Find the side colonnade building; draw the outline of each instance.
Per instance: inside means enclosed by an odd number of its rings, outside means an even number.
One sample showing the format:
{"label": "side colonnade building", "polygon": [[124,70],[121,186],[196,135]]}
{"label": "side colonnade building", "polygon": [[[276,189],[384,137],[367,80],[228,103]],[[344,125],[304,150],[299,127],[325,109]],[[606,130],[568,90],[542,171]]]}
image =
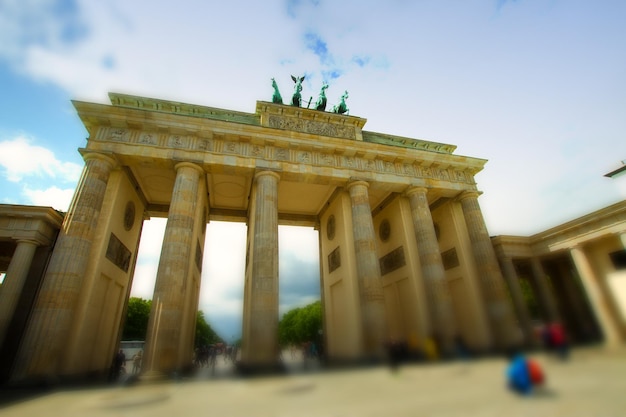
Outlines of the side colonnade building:
{"label": "side colonnade building", "polygon": [[[453,351],[459,337],[472,349],[485,352],[517,346],[529,341],[528,318],[509,262],[519,255],[490,238],[478,202],[479,193],[474,178],[487,161],[453,154],[456,146],[362,130],[367,120],[361,118],[259,101],[254,114],[112,93],[110,105],[74,101],[74,105],[90,136],[80,152],[86,163],[69,210],[64,217],[50,209],[13,206],[14,210],[34,210],[49,235],[41,241],[13,236],[12,230],[33,228],[33,223],[0,210],[2,260],[7,275],[0,291],[0,331],[5,381],[71,377],[107,373],[119,342],[144,220],[155,216],[168,218],[158,267],[142,372],[159,376],[183,369],[191,365],[207,224],[212,220],[246,222],[247,233],[241,366],[253,369],[266,369],[278,366],[278,225],[312,226],[319,230],[320,283],[324,313],[325,350],[329,361],[367,361],[383,359],[385,344],[392,339],[418,343],[432,337],[444,353]],[[542,283],[551,265],[545,264],[545,272],[536,274],[538,292],[549,317],[559,295]],[[598,315],[594,302],[586,311],[582,300],[579,314]],[[605,332],[605,318],[589,325]],[[617,228],[624,234],[623,205],[617,209],[623,219]],[[20,296],[22,286],[31,288],[30,298]],[[576,255],[576,268],[585,268],[581,255]],[[604,295],[597,285],[594,293],[594,300]]]}

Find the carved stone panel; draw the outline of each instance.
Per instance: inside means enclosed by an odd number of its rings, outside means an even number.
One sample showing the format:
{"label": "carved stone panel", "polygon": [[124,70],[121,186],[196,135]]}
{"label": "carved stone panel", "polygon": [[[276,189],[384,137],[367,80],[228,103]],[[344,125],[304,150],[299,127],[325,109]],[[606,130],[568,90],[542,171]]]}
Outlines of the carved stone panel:
{"label": "carved stone panel", "polygon": [[112,233],[111,233],[106,253],[106,258],[108,259],[119,268],[127,273],[130,265],[131,255],[131,251]]}
{"label": "carved stone panel", "polygon": [[127,142],[129,141],[130,135],[129,131],[125,129],[112,129],[110,133],[110,140],[122,142]]}
{"label": "carved stone panel", "polygon": [[380,262],[381,276],[386,274],[394,271],[406,265],[406,262],[403,248],[404,247],[400,246],[382,257],[379,262]]}
{"label": "carved stone panel", "polygon": [[329,273],[331,273],[335,270],[341,266],[340,248],[339,246],[333,250],[328,256]]}
{"label": "carved stone panel", "polygon": [[459,262],[456,250],[457,249],[453,248],[442,253],[442,259],[443,265],[445,270],[451,269],[455,267],[459,266]]}
{"label": "carved stone panel", "polygon": [[312,120],[301,119],[294,117],[287,117],[275,115],[271,115],[268,120],[269,122],[269,127],[278,129],[295,131],[312,134],[350,139],[356,139],[356,132],[354,127],[350,126],[343,126],[325,122]]}

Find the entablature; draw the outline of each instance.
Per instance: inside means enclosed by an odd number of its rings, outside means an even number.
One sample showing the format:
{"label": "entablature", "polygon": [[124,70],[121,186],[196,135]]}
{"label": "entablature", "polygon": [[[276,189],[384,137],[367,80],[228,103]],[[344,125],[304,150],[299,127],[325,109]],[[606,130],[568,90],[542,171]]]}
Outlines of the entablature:
{"label": "entablature", "polygon": [[188,158],[208,165],[213,164],[254,166],[255,162],[243,162],[241,158],[274,163],[274,168],[279,169],[285,164],[294,164],[308,166],[318,170],[335,169],[365,172],[367,177],[388,176],[438,181],[475,186],[474,175],[481,170],[486,160],[447,154],[440,154],[412,149],[394,148],[378,144],[332,139],[318,140],[316,145],[302,138],[278,136],[271,136],[274,132],[263,130],[259,132],[228,132],[217,129],[205,137],[158,132],[154,131],[101,126],[89,140],[88,148],[128,155],[149,156],[159,159],[170,157],[174,150],[177,154],[177,158]]}

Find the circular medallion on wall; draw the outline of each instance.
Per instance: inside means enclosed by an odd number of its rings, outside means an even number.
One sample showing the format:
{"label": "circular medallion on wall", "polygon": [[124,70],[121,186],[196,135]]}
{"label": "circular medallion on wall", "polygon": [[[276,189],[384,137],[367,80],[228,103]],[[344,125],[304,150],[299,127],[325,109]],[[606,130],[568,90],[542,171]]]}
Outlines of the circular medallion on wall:
{"label": "circular medallion on wall", "polygon": [[335,236],[335,230],[336,226],[335,219],[334,215],[332,215],[328,218],[326,227],[327,229],[327,237],[329,240],[333,240]]}
{"label": "circular medallion on wall", "polygon": [[124,227],[127,231],[131,230],[134,224],[135,220],[135,206],[133,202],[129,201],[126,205],[123,222],[124,220]]}
{"label": "circular medallion on wall", "polygon": [[379,226],[379,236],[382,241],[385,242],[389,239],[391,230],[389,220],[387,219],[383,219]]}

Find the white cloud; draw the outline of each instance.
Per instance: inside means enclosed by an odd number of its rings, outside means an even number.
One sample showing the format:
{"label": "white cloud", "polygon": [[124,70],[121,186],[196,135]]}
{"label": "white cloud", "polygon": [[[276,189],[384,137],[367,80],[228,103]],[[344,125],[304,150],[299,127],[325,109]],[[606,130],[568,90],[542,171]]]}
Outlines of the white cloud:
{"label": "white cloud", "polygon": [[54,186],[44,190],[34,190],[27,187],[24,188],[23,192],[26,196],[31,204],[39,206],[48,206],[61,211],[67,211],[74,193],[74,188],[65,189],[61,189],[55,186]]}
{"label": "white cloud", "polygon": [[318,241],[319,237],[319,232],[311,227],[279,226],[279,247],[282,250],[288,248],[289,253],[304,262],[312,262],[317,263],[319,260],[319,253],[318,249],[319,245]]}
{"label": "white cloud", "polygon": [[53,178],[65,182],[76,182],[80,176],[83,167],[71,162],[64,162],[56,158],[53,152],[44,147],[32,144],[33,140],[25,136],[18,136],[14,138],[0,142],[0,166],[5,170],[5,175],[9,181],[18,182],[27,177],[35,176]]}

